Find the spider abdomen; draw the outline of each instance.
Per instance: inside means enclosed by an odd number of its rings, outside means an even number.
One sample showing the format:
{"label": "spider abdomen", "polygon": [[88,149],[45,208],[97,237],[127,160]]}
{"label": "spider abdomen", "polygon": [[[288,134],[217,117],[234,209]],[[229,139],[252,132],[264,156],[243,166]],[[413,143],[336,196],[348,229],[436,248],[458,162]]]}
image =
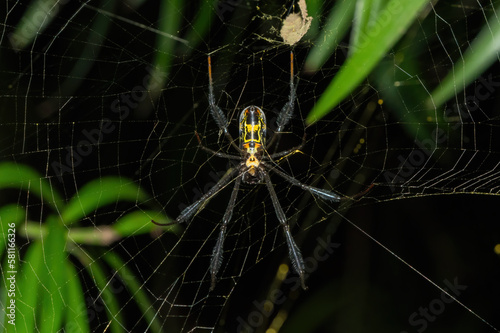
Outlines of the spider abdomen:
{"label": "spider abdomen", "polygon": [[242,169],[243,173],[242,178],[243,182],[250,184],[255,184],[263,182],[263,175],[261,169],[261,162],[266,134],[266,118],[264,113],[261,108],[252,105],[252,106],[247,107],[241,112],[239,120],[240,150],[241,149],[243,157]]}
{"label": "spider abdomen", "polygon": [[243,149],[258,149],[259,147],[264,145],[265,141],[267,127],[265,114],[262,109],[256,106],[252,105],[252,106],[247,107],[241,112],[239,120],[239,125],[240,147]]}

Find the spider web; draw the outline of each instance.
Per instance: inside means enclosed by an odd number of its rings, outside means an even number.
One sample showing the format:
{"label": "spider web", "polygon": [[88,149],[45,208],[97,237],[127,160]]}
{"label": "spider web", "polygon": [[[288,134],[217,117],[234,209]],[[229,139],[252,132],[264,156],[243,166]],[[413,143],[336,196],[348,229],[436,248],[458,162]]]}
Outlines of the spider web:
{"label": "spider web", "polygon": [[[465,55],[486,27],[498,45],[498,1],[430,1],[417,19],[378,64],[374,71],[328,115],[311,125],[305,120],[355,48],[349,43],[355,27],[338,40],[322,66],[314,71],[307,60],[311,51],[333,36],[321,35],[335,6],[348,6],[340,0],[308,8],[313,20],[308,23],[305,2],[217,1],[178,2],[172,1],[48,1],[7,1],[3,9],[1,49],[1,104],[2,228],[7,249],[8,223],[16,223],[14,268],[8,267],[10,256],[3,251],[1,306],[7,315],[10,300],[15,298],[15,327],[1,313],[4,331],[221,332],[380,332],[495,332],[500,325],[498,318],[500,235],[497,207],[499,190],[499,97],[498,51],[472,81],[458,75],[463,67],[478,65]],[[227,117],[230,134],[237,139],[239,113],[248,104],[264,108],[270,133],[289,95],[290,51],[294,50],[297,98],[293,117],[271,153],[299,145],[305,135],[305,146],[299,151],[277,160],[275,165],[303,183],[334,191],[345,198],[338,204],[330,204],[272,175],[274,186],[306,263],[308,291],[303,291],[290,263],[283,233],[265,186],[241,185],[224,246],[224,255],[215,290],[210,291],[210,259],[233,185],[226,185],[188,224],[159,227],[150,222],[167,223],[206,192],[236,163],[207,153],[199,147],[195,132],[207,148],[237,156],[209,113],[207,56],[211,55],[216,102]],[[284,42],[283,20],[292,15],[301,15],[304,31],[295,28],[301,42]],[[456,94],[442,106],[430,97],[435,89],[445,85],[450,72]],[[359,1],[339,18],[361,15],[358,6],[383,6],[387,1]],[[466,306],[460,306],[435,285],[442,287]],[[16,271],[13,297],[10,292],[12,271]]]}

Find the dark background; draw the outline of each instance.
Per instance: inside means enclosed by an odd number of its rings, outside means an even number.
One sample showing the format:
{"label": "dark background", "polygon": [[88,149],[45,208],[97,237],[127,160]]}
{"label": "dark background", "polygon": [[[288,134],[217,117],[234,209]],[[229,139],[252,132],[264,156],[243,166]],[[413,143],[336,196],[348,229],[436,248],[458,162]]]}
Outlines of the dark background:
{"label": "dark background", "polygon": [[[402,110],[387,97],[391,88],[375,75],[397,70],[392,57],[400,50],[418,66],[416,73],[421,80],[414,89],[435,87],[451,67],[447,54],[457,55],[456,42],[469,43],[484,24],[483,13],[490,14],[490,7],[439,2],[434,11],[421,19],[416,29],[415,53],[402,40],[358,91],[315,125],[306,126],[304,119],[345,59],[349,38],[344,39],[319,72],[311,73],[299,72],[314,43],[303,41],[294,47],[298,80],[296,110],[289,129],[280,142],[279,150],[298,145],[305,131],[307,140],[302,154],[295,154],[279,165],[305,183],[332,189],[348,198],[371,188],[363,197],[332,205],[315,198],[273,176],[275,187],[305,259],[314,255],[320,238],[337,244],[335,250],[315,267],[307,280],[307,292],[295,287],[292,273],[284,280],[276,276],[281,263],[288,263],[286,244],[265,187],[242,185],[225,244],[224,261],[216,289],[209,294],[208,261],[231,190],[226,189],[185,227],[180,236],[152,234],[121,239],[111,248],[129,264],[158,311],[166,332],[208,327],[218,332],[236,332],[243,323],[258,322],[257,333],[272,328],[287,332],[489,332],[495,331],[472,314],[471,310],[498,328],[500,256],[494,249],[500,242],[498,203],[498,182],[494,171],[498,161],[498,91],[494,91],[466,125],[440,124],[449,136],[433,157],[426,156],[427,164],[415,166],[412,175],[424,168],[425,176],[391,186],[387,181],[387,171],[397,173],[401,166],[398,156],[408,157],[422,138],[407,130],[405,114],[424,114],[426,107],[411,99],[411,86],[399,92],[406,109]],[[215,3],[233,8],[218,16],[211,10],[211,27],[190,50],[177,43],[168,52],[171,62],[159,97],[148,97],[128,114],[114,112],[110,105],[142,83],[148,67],[160,51],[156,33],[113,19],[99,42],[86,39],[99,15],[86,6],[75,16],[81,2],[66,3],[33,46],[17,52],[5,38],[2,44],[2,107],[0,159],[33,166],[69,199],[86,182],[112,174],[131,179],[152,195],[151,205],[174,219],[182,208],[197,199],[228,167],[227,160],[211,157],[198,147],[194,132],[200,133],[205,146],[235,154],[219,132],[207,108],[207,56],[211,51],[216,102],[228,116],[231,134],[237,138],[237,118],[244,105],[263,105],[270,126],[289,96],[289,46],[259,38],[273,36],[268,32],[273,21],[258,19],[266,12],[279,19],[292,9],[292,3],[258,2],[260,12],[253,3],[235,2]],[[76,147],[87,131],[99,128],[104,120],[109,118],[115,130],[103,134],[101,143],[59,180],[52,162],[64,163],[69,147]],[[163,18],[158,17],[158,3],[146,0],[141,7],[110,5],[110,12],[153,27]],[[125,331],[144,331],[148,326],[130,295],[121,293],[118,297],[126,318]],[[93,214],[96,225],[112,224],[122,213],[135,207],[120,203]],[[466,287],[458,298],[470,311],[455,303],[439,303],[441,292],[434,283],[444,288],[453,280]],[[187,35],[203,3],[184,4],[179,36]],[[12,30],[30,5],[18,3],[3,26],[5,34]],[[82,286],[86,295],[98,296],[90,276],[81,274]],[[103,313],[90,323],[93,330],[102,332],[108,320]],[[2,203],[23,202],[17,191],[1,194]],[[432,304],[438,307],[434,317],[411,316]],[[435,26],[436,12],[452,25],[449,30]],[[499,81],[497,62],[482,75]],[[98,47],[82,62],[85,46],[95,43]],[[477,79],[462,96],[472,96],[481,83]],[[324,21],[333,3],[326,2],[318,19]],[[487,175],[493,179],[477,188],[470,185]],[[72,76],[73,69],[88,64],[88,71]],[[358,153],[352,148],[361,139],[365,139]],[[272,308],[269,294],[280,295]],[[425,128],[426,124],[415,120],[409,123]],[[389,101],[381,106],[376,103],[380,98]],[[362,227],[370,238],[351,225]],[[26,214],[39,214],[36,206]],[[362,117],[375,109],[369,120]],[[471,134],[477,145],[470,145]]]}

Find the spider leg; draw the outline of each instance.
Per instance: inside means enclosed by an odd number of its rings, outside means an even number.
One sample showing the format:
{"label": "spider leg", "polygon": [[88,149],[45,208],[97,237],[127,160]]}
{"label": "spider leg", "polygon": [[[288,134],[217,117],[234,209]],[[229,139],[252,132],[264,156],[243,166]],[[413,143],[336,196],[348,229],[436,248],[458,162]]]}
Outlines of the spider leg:
{"label": "spider leg", "polygon": [[305,266],[303,258],[301,254],[300,250],[296,244],[291,234],[289,226],[287,222],[286,216],[280,204],[277,196],[269,176],[267,172],[263,170],[263,175],[274,207],[279,221],[283,228],[288,247],[290,259],[295,270],[299,275],[301,280],[301,284],[303,289],[307,289],[304,276],[305,272]]}
{"label": "spider leg", "polygon": [[208,99],[209,103],[210,111],[214,120],[219,128],[224,134],[233,147],[235,147],[239,151],[239,147],[235,143],[227,128],[227,120],[224,114],[220,108],[216,105],[213,89],[212,75],[211,64],[211,57],[209,54],[208,59],[208,63],[209,85],[209,92]]}
{"label": "spider leg", "polygon": [[165,223],[160,223],[153,221],[152,222],[157,225],[162,226],[166,226],[174,224],[182,223],[188,221],[213,197],[217,194],[220,189],[221,189],[231,181],[238,172],[238,168],[230,168],[215,185],[208,190],[201,198],[185,208],[173,222]]}
{"label": "spider leg", "polygon": [[[333,202],[340,202],[341,196],[331,191],[314,187],[304,184],[282,171],[277,168],[273,168],[272,171],[293,185],[297,186],[303,189],[308,191],[312,194],[320,197],[326,200]],[[271,169],[265,162],[261,162],[267,169]]]}
{"label": "spider leg", "polygon": [[238,192],[241,181],[241,177],[237,177],[233,188],[232,193],[221,224],[218,238],[215,246],[212,253],[211,261],[210,265],[211,279],[211,285],[210,290],[214,290],[216,280],[216,276],[221,266],[223,258],[223,245],[228,224],[231,219],[235,205]]}
{"label": "spider leg", "polygon": [[296,96],[295,86],[294,81],[294,71],[293,62],[294,56],[293,51],[290,51],[290,90],[289,99],[287,103],[283,107],[279,114],[276,122],[277,128],[272,137],[268,143],[268,148],[272,145],[279,135],[283,130],[290,120],[294,111],[294,104]]}

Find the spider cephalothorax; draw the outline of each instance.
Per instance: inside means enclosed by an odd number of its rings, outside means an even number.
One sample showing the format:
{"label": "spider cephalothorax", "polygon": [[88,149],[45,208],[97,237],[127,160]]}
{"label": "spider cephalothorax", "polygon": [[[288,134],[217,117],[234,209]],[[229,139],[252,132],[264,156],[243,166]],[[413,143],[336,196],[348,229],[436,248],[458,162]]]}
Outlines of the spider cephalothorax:
{"label": "spider cephalothorax", "polygon": [[229,142],[241,155],[233,155],[215,151],[202,145],[200,137],[196,134],[200,147],[204,150],[217,156],[240,161],[238,167],[230,168],[218,182],[204,194],[201,198],[184,209],[176,219],[174,223],[181,223],[190,220],[204,205],[208,201],[230,182],[234,179],[234,184],[231,196],[220,226],[220,230],[216,244],[213,250],[210,267],[211,281],[211,290],[215,285],[216,277],[222,263],[224,238],[226,234],[227,225],[231,219],[241,181],[248,184],[265,183],[278,219],[283,228],[291,262],[295,270],[300,276],[303,288],[305,289],[305,265],[300,251],[293,238],[284,212],[280,204],[269,175],[270,170],[290,183],[307,191],[316,196],[332,202],[339,202],[341,197],[333,192],[304,184],[281,170],[274,160],[291,154],[301,149],[305,142],[305,135],[301,146],[272,154],[267,153],[266,148],[272,146],[278,136],[289,122],[293,114],[295,95],[293,67],[293,52],[290,52],[290,93],[287,102],[278,115],[276,123],[276,129],[266,147],[267,122],[265,114],[261,108],[254,105],[246,107],[241,113],[239,119],[239,147],[234,141],[228,130],[227,118],[215,102],[213,90],[211,64],[211,57],[208,56],[209,89],[208,100],[211,114],[220,131],[224,134]]}

